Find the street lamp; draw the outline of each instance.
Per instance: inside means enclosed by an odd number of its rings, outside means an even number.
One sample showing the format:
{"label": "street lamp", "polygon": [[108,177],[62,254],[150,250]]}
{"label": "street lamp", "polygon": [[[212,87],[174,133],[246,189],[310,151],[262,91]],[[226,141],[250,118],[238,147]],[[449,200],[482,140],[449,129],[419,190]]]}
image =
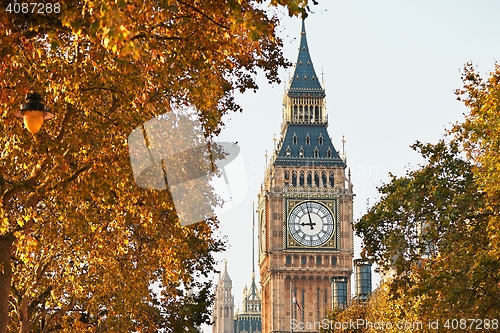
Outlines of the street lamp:
{"label": "street lamp", "polygon": [[33,134],[38,132],[42,125],[44,120],[48,120],[54,117],[54,114],[50,112],[48,107],[43,104],[43,99],[41,95],[32,90],[27,94],[25,102],[20,105],[20,109],[13,114],[19,118],[23,118],[25,127],[29,132]]}

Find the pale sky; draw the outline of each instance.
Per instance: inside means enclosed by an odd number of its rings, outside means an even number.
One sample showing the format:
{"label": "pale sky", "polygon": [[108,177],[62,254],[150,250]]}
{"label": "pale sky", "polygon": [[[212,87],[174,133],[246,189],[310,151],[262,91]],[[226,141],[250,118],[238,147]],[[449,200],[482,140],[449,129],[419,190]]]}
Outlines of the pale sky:
{"label": "pale sky", "polygon": [[[415,168],[422,160],[409,146],[416,141],[436,143],[454,123],[462,120],[466,109],[456,98],[454,90],[461,87],[461,70],[466,62],[472,61],[484,78],[494,67],[495,61],[500,58],[500,0],[447,0],[385,1],[364,0],[350,1],[319,0],[320,6],[310,6],[315,11],[306,20],[307,39],[314,67],[319,77],[323,69],[326,86],[329,133],[337,150],[342,152],[342,135],[345,135],[348,166],[351,170],[355,193],[354,220],[358,220],[367,209],[367,200],[372,205],[378,198],[376,187],[389,180],[388,173],[403,175],[408,168]],[[244,110],[242,114],[233,114],[226,118],[227,127],[222,131],[220,141],[238,142],[245,165],[245,171],[239,180],[229,185],[234,188],[243,188],[246,179],[247,194],[243,201],[219,216],[221,223],[221,234],[228,237],[228,250],[217,257],[220,261],[219,269],[223,270],[223,260],[227,257],[229,274],[232,279],[236,310],[241,309],[243,287],[251,281],[251,250],[252,200],[256,200],[263,177],[266,149],[270,155],[273,148],[273,134],[280,134],[284,85],[268,85],[262,74],[258,79],[260,87],[257,93],[249,92],[237,98]],[[301,22],[299,18],[291,19],[282,14],[281,35],[284,39],[285,54],[294,64],[297,57]],[[360,240],[355,241],[355,258],[359,256]],[[205,332],[211,332],[211,328],[204,327]],[[288,76],[282,71],[283,78]]]}

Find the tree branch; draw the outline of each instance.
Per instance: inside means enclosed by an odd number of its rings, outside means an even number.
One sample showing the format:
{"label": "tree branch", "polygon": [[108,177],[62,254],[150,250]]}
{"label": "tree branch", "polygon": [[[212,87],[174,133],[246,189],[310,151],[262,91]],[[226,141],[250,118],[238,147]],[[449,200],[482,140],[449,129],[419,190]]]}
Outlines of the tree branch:
{"label": "tree branch", "polygon": [[192,9],[200,14],[218,26],[227,30],[229,30],[229,27],[226,26],[217,22],[206,14],[202,12],[202,11],[195,7],[180,0],[178,0],[176,1]]}
{"label": "tree branch", "polygon": [[68,103],[66,105],[66,112],[65,112],[63,120],[62,120],[60,129],[58,135],[56,136],[56,140],[60,142],[61,141],[63,136],[65,133],[65,129],[71,117],[75,112],[75,109],[72,104]]}
{"label": "tree branch", "polygon": [[132,37],[131,40],[135,40],[137,39],[149,37],[152,38],[159,40],[180,40],[184,39],[184,38],[177,36],[161,36],[156,34],[152,34],[148,36],[145,32],[142,32]]}
{"label": "tree branch", "polygon": [[76,179],[82,173],[88,170],[92,167],[92,164],[85,164],[85,165],[81,167],[81,168],[77,170],[67,179],[62,182],[62,183],[66,184]]}
{"label": "tree branch", "polygon": [[24,190],[32,190],[41,173],[42,168],[47,160],[47,157],[46,157],[34,167],[29,177],[23,181],[16,183],[13,187],[8,190],[4,192],[1,198],[4,209],[7,207],[8,201],[18,193]]}

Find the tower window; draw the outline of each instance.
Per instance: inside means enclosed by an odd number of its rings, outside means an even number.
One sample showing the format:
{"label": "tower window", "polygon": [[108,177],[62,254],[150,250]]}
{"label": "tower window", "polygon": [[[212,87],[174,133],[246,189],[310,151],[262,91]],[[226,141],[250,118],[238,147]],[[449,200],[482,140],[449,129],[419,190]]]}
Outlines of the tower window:
{"label": "tower window", "polygon": [[284,178],[285,180],[289,180],[290,176],[290,174],[288,170],[284,172]]}
{"label": "tower window", "polygon": [[286,156],[291,156],[291,150],[289,146],[288,146],[286,150]]}
{"label": "tower window", "polygon": [[299,185],[303,187],[304,185],[304,174],[305,173],[301,172],[299,178]]}
{"label": "tower window", "polygon": [[287,256],[286,257],[286,266],[291,266],[292,261],[292,257],[289,255]]}
{"label": "tower window", "polygon": [[316,147],[314,151],[314,157],[317,158],[319,157],[319,151],[317,147]]}
{"label": "tower window", "polygon": [[306,256],[302,256],[301,259],[301,265],[304,266],[305,266],[307,262],[307,258]]}
{"label": "tower window", "polygon": [[333,172],[330,172],[329,175],[329,185],[330,187],[334,187],[334,176]]}
{"label": "tower window", "polygon": [[322,264],[322,258],[321,256],[317,256],[316,259],[316,264],[317,266],[321,266]]}
{"label": "tower window", "polygon": [[306,145],[310,145],[310,138],[309,134],[307,134],[305,139],[305,143]]}
{"label": "tower window", "polygon": [[312,185],[312,176],[310,171],[307,176],[307,184],[310,188]]}
{"label": "tower window", "polygon": [[292,174],[292,186],[297,186],[297,175],[295,171],[293,171]]}
{"label": "tower window", "polygon": [[326,174],[324,171],[322,174],[322,186],[325,187],[327,186],[327,181]]}
{"label": "tower window", "polygon": [[311,65],[311,64],[308,60],[307,65]]}
{"label": "tower window", "polygon": [[[318,139],[318,145],[323,145],[324,141],[324,140],[321,134],[320,135]],[[316,119],[318,119],[317,117]]]}
{"label": "tower window", "polygon": [[318,121],[320,121],[320,111],[318,106],[315,106],[315,119]]}
{"label": "tower window", "polygon": [[299,151],[299,157],[302,158],[304,157],[304,149],[301,147]]}
{"label": "tower window", "polygon": [[295,146],[297,143],[297,137],[295,133],[294,134],[292,138],[292,141]]}
{"label": "tower window", "polygon": [[304,76],[304,80],[307,80],[307,76]]}
{"label": "tower window", "polygon": [[327,157],[330,158],[332,157],[332,151],[330,147],[329,147],[327,151]]}
{"label": "tower window", "polygon": [[319,187],[320,183],[319,185],[319,176],[317,172],[315,172],[314,175],[314,182],[316,187]]}
{"label": "tower window", "polygon": [[336,257],[332,257],[331,260],[331,264],[332,266],[336,266],[337,264],[337,258]]}

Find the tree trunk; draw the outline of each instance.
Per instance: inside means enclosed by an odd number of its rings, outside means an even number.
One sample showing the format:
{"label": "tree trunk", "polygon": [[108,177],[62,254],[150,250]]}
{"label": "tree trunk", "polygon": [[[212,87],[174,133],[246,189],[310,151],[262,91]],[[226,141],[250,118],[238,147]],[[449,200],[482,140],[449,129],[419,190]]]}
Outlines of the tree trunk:
{"label": "tree trunk", "polygon": [[9,320],[9,298],[11,291],[12,272],[11,261],[11,254],[13,247],[13,243],[15,239],[13,235],[8,234],[0,236],[0,333],[6,333]]}
{"label": "tree trunk", "polygon": [[30,327],[28,315],[28,308],[29,298],[26,294],[22,299],[19,309],[18,307],[20,327],[19,333],[29,333],[30,329]]}

